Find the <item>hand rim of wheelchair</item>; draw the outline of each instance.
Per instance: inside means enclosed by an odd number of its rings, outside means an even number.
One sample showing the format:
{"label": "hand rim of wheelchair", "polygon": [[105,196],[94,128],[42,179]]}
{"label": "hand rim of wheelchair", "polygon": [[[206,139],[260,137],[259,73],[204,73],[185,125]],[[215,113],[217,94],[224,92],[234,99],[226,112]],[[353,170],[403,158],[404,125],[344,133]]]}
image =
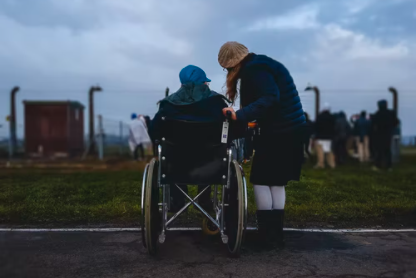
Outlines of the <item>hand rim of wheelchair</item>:
{"label": "hand rim of wheelchair", "polygon": [[[158,237],[160,228],[159,225],[160,224],[158,220],[160,219],[159,212],[159,207],[158,203],[159,195],[159,189],[157,183],[157,170],[158,162],[154,157],[149,164],[146,178],[145,191],[144,189],[145,195],[143,207],[144,209],[144,225],[141,230],[144,230],[144,239],[147,251],[151,255],[156,255],[158,247]],[[158,215],[151,215],[156,213]]]}
{"label": "hand rim of wheelchair", "polygon": [[[228,238],[226,242],[229,255],[233,257],[239,257],[241,246],[246,228],[247,222],[247,192],[246,183],[242,169],[237,162],[234,160],[230,162],[230,181],[229,188],[225,190],[227,201],[232,194],[236,199],[232,199],[236,205],[236,208],[232,208],[228,205],[224,211],[224,233]],[[159,188],[157,182],[158,161],[153,159],[146,167],[145,175],[143,183],[146,188],[141,190],[145,197],[141,199],[144,201],[142,213],[143,217],[143,221],[142,234],[144,234],[143,241],[143,245],[147,250],[150,255],[156,255],[158,247],[158,237],[161,230],[158,221],[160,219],[159,204]],[[236,218],[236,227],[230,226],[230,213],[234,213]],[[157,225],[155,225],[152,213],[152,205],[153,207],[153,213],[157,213],[156,221]],[[154,206],[156,202],[157,210]],[[230,231],[234,232],[232,235]],[[157,201],[155,200],[157,196]]]}
{"label": "hand rim of wheelchair", "polygon": [[141,210],[140,225],[141,229],[142,241],[143,247],[145,247],[146,249],[145,232],[145,227],[144,223],[145,215],[144,201],[145,197],[145,192],[147,177],[147,175],[150,163],[146,165],[144,170],[143,177],[141,193]]}

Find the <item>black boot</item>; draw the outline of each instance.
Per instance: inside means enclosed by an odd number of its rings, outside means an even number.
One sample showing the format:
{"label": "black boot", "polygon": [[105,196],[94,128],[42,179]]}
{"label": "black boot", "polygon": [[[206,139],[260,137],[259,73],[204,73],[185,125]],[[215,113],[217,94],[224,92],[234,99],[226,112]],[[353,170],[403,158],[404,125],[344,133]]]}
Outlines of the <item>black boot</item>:
{"label": "black boot", "polygon": [[283,248],[285,244],[284,237],[283,226],[284,228],[284,210],[273,210],[270,218],[269,219],[269,223],[271,235],[271,239],[273,242],[275,247],[279,248]]}
{"label": "black boot", "polygon": [[270,239],[271,232],[272,230],[270,226],[271,222],[270,220],[272,216],[273,212],[272,210],[257,210],[256,214],[257,216],[257,225],[258,231],[257,235],[258,235],[256,242],[257,242],[257,249],[260,251],[269,251],[273,249],[273,245]]}

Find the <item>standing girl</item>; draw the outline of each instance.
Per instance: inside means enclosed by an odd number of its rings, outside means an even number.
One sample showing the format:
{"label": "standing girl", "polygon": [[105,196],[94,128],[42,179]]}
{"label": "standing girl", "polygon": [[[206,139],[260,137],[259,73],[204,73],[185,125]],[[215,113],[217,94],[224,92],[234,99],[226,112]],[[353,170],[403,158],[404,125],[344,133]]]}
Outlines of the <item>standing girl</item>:
{"label": "standing girl", "polygon": [[298,93],[292,77],[284,65],[267,56],[250,53],[245,46],[237,42],[227,42],[221,47],[218,57],[219,64],[228,72],[226,81],[227,97],[234,102],[238,94],[238,81],[240,81],[239,91],[242,109],[235,112],[232,108],[224,108],[223,112],[231,111],[233,120],[241,122],[250,122],[256,120],[259,126],[259,134],[251,171],[251,181],[254,185],[254,190],[257,207],[257,219],[260,237],[265,242],[275,242],[279,246],[283,246],[283,230],[285,199],[285,185],[292,180],[299,181],[301,168],[304,158],[304,131],[306,123],[304,113]]}

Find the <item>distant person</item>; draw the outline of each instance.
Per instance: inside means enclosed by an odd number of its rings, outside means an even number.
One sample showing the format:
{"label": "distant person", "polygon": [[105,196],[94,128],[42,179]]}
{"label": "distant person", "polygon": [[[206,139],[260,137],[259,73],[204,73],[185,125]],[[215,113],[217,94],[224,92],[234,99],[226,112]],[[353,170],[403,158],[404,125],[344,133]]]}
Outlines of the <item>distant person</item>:
{"label": "distant person", "polygon": [[335,168],[336,165],[334,155],[332,149],[332,141],[334,137],[335,129],[335,118],[331,113],[329,104],[325,102],[322,112],[318,116],[315,123],[315,147],[318,159],[317,164],[315,168],[319,169],[325,168],[325,160],[331,168]]}
{"label": "distant person", "polygon": [[131,117],[131,122],[129,128],[129,143],[130,149],[135,160],[140,161],[144,159],[145,155],[144,146],[152,142],[151,141],[144,122],[141,118],[137,116],[134,112]]}
{"label": "distant person", "polygon": [[334,137],[333,141],[334,145],[333,148],[336,161],[337,164],[344,164],[348,158],[347,145],[347,141],[351,133],[351,127],[348,121],[345,113],[341,111],[341,112],[335,115],[335,122]]}
{"label": "distant person", "polygon": [[369,141],[370,157],[370,161],[374,161],[376,157],[376,149],[375,145],[376,141],[375,136],[375,128],[373,124],[374,114],[369,114],[369,119],[371,124],[370,128]]}
{"label": "distant person", "polygon": [[306,124],[306,128],[304,145],[305,153],[307,154],[308,158],[311,158],[310,148],[311,144],[311,137],[314,132],[314,125],[312,121],[311,121],[309,116],[305,111]]}
{"label": "distant person", "polygon": [[356,127],[356,123],[360,116],[359,114],[355,114],[350,117],[350,121],[349,122],[352,127],[351,135],[347,141],[347,150],[350,156],[351,156],[358,159],[358,148],[356,140],[357,135],[358,137],[358,132]]}
{"label": "distant person", "polygon": [[400,154],[400,150],[401,132],[401,122],[398,118],[398,122],[396,126],[393,131],[392,140],[392,147],[391,145],[392,151],[392,161],[393,163],[397,163],[399,162]]}
{"label": "distant person", "polygon": [[[180,71],[179,76],[181,87],[174,93],[160,101],[159,110],[150,124],[150,131],[151,137],[155,140],[160,139],[162,117],[167,117],[173,119],[200,122],[205,122],[224,121],[225,117],[223,116],[222,109],[228,107],[227,100],[224,96],[217,93],[209,88],[209,84],[210,80],[202,69],[193,65],[188,65]],[[175,186],[171,186],[170,190],[172,199],[171,208],[172,212],[177,211],[185,205],[185,197]],[[210,193],[211,191],[209,187],[198,199],[201,206],[206,210],[211,210]],[[187,186],[180,185],[181,189],[187,193]],[[201,186],[199,190],[204,189]]]}
{"label": "distant person", "polygon": [[371,124],[370,120],[367,119],[367,116],[366,111],[362,111],[360,115],[360,118],[355,121],[354,127],[354,131],[356,139],[356,143],[358,150],[358,156],[360,163],[367,162],[370,160],[369,138],[371,130]]}
{"label": "distant person", "polygon": [[392,136],[394,129],[398,124],[398,120],[394,111],[387,109],[387,100],[382,100],[378,102],[379,110],[375,114],[372,120],[372,123],[374,131],[375,148],[376,154],[374,166],[373,170],[386,169],[391,169],[392,165],[392,151],[391,153]]}

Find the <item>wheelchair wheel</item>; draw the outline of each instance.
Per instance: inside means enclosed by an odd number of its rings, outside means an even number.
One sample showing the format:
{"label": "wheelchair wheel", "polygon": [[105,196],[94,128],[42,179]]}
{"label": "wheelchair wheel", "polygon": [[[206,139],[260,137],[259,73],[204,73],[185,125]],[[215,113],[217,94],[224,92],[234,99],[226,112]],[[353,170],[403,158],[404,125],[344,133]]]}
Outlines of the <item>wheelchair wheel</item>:
{"label": "wheelchair wheel", "polygon": [[144,224],[143,228],[144,232],[144,239],[147,250],[150,255],[154,255],[157,253],[158,237],[160,231],[161,221],[161,217],[158,204],[159,200],[159,190],[157,182],[158,176],[158,162],[153,158],[148,167],[145,187],[144,210]]}
{"label": "wheelchair wheel", "polygon": [[145,198],[145,191],[147,179],[149,164],[147,164],[144,170],[143,177],[141,192],[141,212],[140,223],[142,239],[142,243],[145,248],[146,248],[145,233],[144,225],[145,213],[145,206],[144,202]]}
{"label": "wheelchair wheel", "polygon": [[230,188],[226,190],[226,194],[225,197],[228,205],[225,209],[225,232],[228,237],[228,241],[227,245],[229,254],[233,257],[239,257],[241,246],[246,228],[247,214],[247,199],[245,179],[242,171],[239,165],[235,160],[231,164]]}

